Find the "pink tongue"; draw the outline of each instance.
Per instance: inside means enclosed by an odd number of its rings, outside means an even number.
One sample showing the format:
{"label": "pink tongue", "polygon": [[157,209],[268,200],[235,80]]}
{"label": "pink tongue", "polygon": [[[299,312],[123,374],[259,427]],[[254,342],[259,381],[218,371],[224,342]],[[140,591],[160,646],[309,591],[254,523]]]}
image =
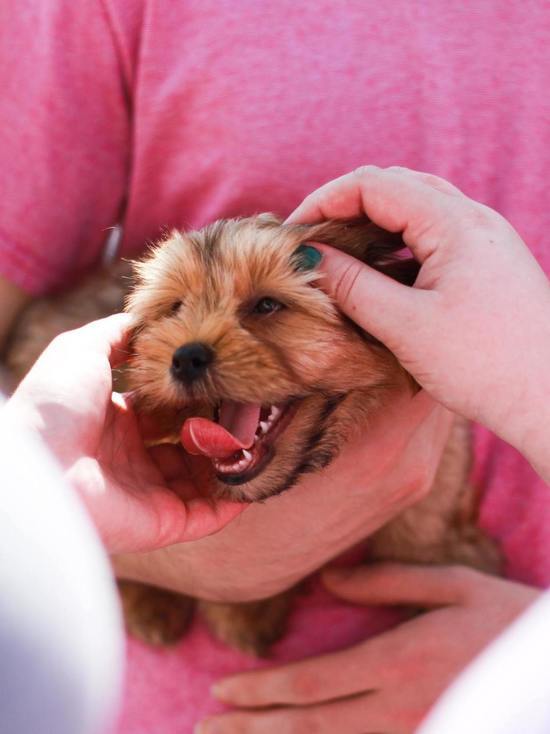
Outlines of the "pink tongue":
{"label": "pink tongue", "polygon": [[184,448],[191,454],[200,454],[213,458],[225,458],[243,448],[248,448],[252,446],[260,417],[261,404],[244,404],[231,401],[223,401],[220,408],[220,419],[218,423],[205,418],[191,418],[186,420],[182,429],[181,437]]}

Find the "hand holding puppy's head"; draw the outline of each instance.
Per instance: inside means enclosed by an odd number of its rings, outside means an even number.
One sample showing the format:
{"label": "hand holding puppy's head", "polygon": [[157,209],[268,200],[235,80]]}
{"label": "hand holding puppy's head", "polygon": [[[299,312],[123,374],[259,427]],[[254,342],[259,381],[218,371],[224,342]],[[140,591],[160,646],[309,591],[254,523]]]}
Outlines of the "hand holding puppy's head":
{"label": "hand holding puppy's head", "polygon": [[197,232],[174,232],[136,266],[136,284],[126,308],[138,317],[130,379],[144,406],[154,411],[186,409],[187,415],[203,417],[187,420],[184,430],[185,446],[211,457],[218,481],[235,497],[259,500],[292,486],[303,472],[320,469],[333,458],[355,424],[362,423],[385,396],[407,384],[407,377],[389,352],[360,333],[355,326],[339,313],[325,292],[308,255],[307,243],[323,243],[338,247],[402,282],[412,284],[419,268],[414,261],[398,258],[404,246],[399,235],[387,233],[366,220],[309,225],[283,224],[271,214],[237,220],[221,220]]}

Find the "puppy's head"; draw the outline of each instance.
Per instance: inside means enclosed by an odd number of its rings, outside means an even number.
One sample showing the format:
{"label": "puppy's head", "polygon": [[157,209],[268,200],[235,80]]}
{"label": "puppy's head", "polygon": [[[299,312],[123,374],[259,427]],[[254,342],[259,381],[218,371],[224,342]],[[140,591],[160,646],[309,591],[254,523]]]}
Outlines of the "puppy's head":
{"label": "puppy's head", "polygon": [[350,424],[360,422],[382,397],[408,381],[392,355],[341,315],[327,294],[312,285],[320,275],[306,266],[299,246],[310,241],[337,246],[403,282],[412,283],[418,270],[414,261],[397,258],[396,253],[404,247],[401,238],[364,221],[330,222],[317,225],[285,225],[269,214],[246,219],[219,221],[195,233],[174,232],[136,266],[137,283],[126,307],[138,317],[131,370],[131,382],[146,409],[174,414],[185,408],[184,443],[190,450],[210,456],[220,489],[236,499],[262,499],[291,487],[302,473],[326,466],[349,435]]}

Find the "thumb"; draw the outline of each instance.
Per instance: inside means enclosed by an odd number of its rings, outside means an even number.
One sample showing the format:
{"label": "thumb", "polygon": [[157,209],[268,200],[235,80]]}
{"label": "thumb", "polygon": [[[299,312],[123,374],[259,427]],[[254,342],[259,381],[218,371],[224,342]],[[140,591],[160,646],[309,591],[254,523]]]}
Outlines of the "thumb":
{"label": "thumb", "polygon": [[380,563],[352,568],[329,568],[324,571],[322,577],[325,586],[335,595],[350,602],[362,604],[433,607],[457,604],[464,602],[470,590],[484,576],[470,569],[456,566],[428,566],[391,563]]}
{"label": "thumb", "polygon": [[325,245],[314,244],[322,252],[323,258],[317,270],[323,274],[322,286],[335,301],[342,312],[361,327],[392,349],[392,345],[401,343],[404,332],[411,333],[413,324],[423,317],[429,305],[428,292],[406,286],[377,271],[345,253]]}

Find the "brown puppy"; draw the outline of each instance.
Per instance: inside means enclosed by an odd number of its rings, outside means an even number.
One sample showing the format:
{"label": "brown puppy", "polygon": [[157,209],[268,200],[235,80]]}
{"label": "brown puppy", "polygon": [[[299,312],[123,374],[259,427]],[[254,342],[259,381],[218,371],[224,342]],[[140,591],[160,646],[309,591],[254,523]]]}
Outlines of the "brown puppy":
{"label": "brown puppy", "polygon": [[[397,255],[404,245],[398,235],[391,235],[364,221],[323,223],[315,226],[285,225],[269,214],[253,218],[218,222],[196,233],[173,233],[134,268],[136,281],[126,306],[138,318],[128,379],[142,410],[152,412],[166,428],[166,437],[177,440],[183,427],[183,442],[190,452],[205,454],[212,460],[212,491],[237,499],[262,500],[291,488],[304,473],[323,470],[354,432],[366,430],[372,413],[381,409],[398,391],[414,389],[414,384],[389,352],[341,315],[324,291],[312,286],[317,277],[300,246],[309,241],[327,243],[341,248],[395,278],[412,285],[418,265]],[[373,557],[438,563],[459,561],[494,572],[498,567],[498,555],[490,542],[475,529],[473,495],[468,487],[469,447],[466,427],[458,420],[430,496],[402,514],[371,538]],[[290,599],[288,592],[270,600],[234,605],[201,602],[203,613],[218,636],[241,649],[263,654],[283,630]],[[182,634],[192,606],[181,596],[127,583],[122,586],[129,629],[148,641],[171,643]],[[10,364],[20,363],[25,339],[20,330],[7,357]],[[90,319],[104,314],[88,313]]]}
{"label": "brown puppy", "polygon": [[[319,470],[329,462],[347,438],[351,427],[363,425],[368,414],[395,390],[411,386],[410,379],[387,350],[369,340],[339,314],[329,297],[319,289],[310,287],[318,276],[304,265],[304,256],[295,250],[306,240],[337,244],[381,269],[393,271],[413,282],[417,266],[410,261],[392,262],[395,251],[404,247],[400,239],[363,222],[322,224],[314,227],[283,225],[269,214],[257,218],[219,222],[195,234],[174,233],[136,267],[136,284],[126,306],[138,319],[130,375],[131,385],[140,399],[142,408],[170,414],[184,407],[187,415],[197,408],[201,416],[208,413],[228,428],[236,425],[243,436],[249,431],[244,449],[219,456],[207,446],[200,452],[212,456],[219,491],[236,499],[257,500],[272,496],[292,487],[303,472]],[[205,422],[191,425],[186,444],[193,450],[194,434],[201,432],[200,440],[223,442],[223,434]]]}

